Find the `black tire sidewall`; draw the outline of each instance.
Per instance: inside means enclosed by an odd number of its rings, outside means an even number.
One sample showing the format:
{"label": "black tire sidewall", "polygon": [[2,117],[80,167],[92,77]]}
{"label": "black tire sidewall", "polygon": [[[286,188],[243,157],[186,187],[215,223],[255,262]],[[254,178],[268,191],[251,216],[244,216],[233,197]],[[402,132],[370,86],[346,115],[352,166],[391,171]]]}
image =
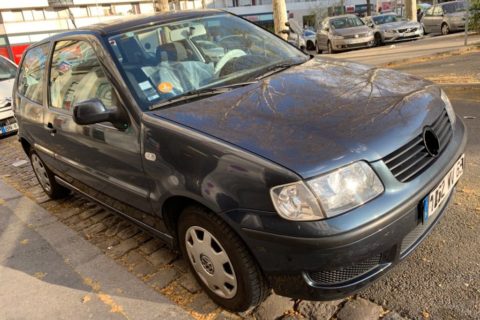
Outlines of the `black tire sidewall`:
{"label": "black tire sidewall", "polygon": [[[187,208],[182,214],[178,226],[178,230],[179,244],[183,257],[187,262],[192,273],[197,281],[214,302],[232,311],[246,311],[252,304],[252,287],[250,282],[251,276],[244,266],[239,255],[239,250],[236,246],[237,241],[232,241],[231,237],[239,237],[230,230],[229,235],[222,231],[222,227],[208,214],[194,208]],[[190,259],[186,250],[185,241],[185,234],[190,226],[196,226],[204,228],[214,236],[224,249],[230,259],[237,281],[237,293],[232,299],[225,299],[218,296],[207,287],[199,277],[191,263]]]}
{"label": "black tire sidewall", "polygon": [[[63,197],[67,195],[70,191],[66,188],[60,185],[56,182],[54,174],[51,171],[46,165],[42,159],[36,151],[32,150],[30,150],[29,155],[30,162],[32,167],[32,169],[39,183],[39,184],[46,194],[52,199],[62,198]],[[46,171],[49,181],[51,187],[51,191],[47,191],[41,183],[37,173],[34,168],[33,165],[32,157],[34,154],[39,158],[43,165]]]}

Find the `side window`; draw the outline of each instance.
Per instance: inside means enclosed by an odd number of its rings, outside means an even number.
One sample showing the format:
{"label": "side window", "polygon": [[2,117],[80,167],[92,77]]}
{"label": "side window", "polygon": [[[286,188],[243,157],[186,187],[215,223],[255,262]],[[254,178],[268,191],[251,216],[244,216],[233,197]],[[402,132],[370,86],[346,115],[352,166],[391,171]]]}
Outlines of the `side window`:
{"label": "side window", "polygon": [[439,16],[443,15],[443,10],[441,6],[436,6],[434,10],[434,14],[435,16]]}
{"label": "side window", "polygon": [[48,53],[48,44],[46,44],[29,49],[25,55],[19,74],[18,87],[18,92],[22,95],[31,100],[40,104],[43,104],[43,84],[45,65]]}
{"label": "side window", "polygon": [[427,9],[425,13],[425,16],[433,16],[433,11],[435,7],[431,7]]}
{"label": "side window", "polygon": [[75,103],[88,99],[97,98],[101,100],[106,108],[110,108],[114,103],[112,99],[115,93],[103,70],[93,49],[87,41],[73,40],[71,41],[60,41],[56,43],[52,59],[50,75],[50,107],[57,108],[72,112]]}

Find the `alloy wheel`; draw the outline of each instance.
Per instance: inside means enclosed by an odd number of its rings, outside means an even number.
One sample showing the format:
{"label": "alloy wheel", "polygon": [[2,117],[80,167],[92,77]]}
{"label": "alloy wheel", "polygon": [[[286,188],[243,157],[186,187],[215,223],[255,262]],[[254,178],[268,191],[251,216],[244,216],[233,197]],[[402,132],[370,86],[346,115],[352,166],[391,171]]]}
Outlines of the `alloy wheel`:
{"label": "alloy wheel", "polygon": [[449,33],[449,28],[447,24],[443,24],[445,25],[442,25],[442,30],[441,28],[442,34],[443,35],[448,35]]}
{"label": "alloy wheel", "polygon": [[203,228],[198,226],[192,226],[185,232],[185,246],[190,260],[198,276],[210,290],[220,297],[227,299],[233,298],[236,294],[238,285],[237,280],[233,266],[227,253],[220,243],[210,232]]}
{"label": "alloy wheel", "polygon": [[32,154],[31,156],[32,166],[41,185],[47,192],[51,192],[52,188],[50,182],[46,168],[43,163],[41,159],[36,154]]}

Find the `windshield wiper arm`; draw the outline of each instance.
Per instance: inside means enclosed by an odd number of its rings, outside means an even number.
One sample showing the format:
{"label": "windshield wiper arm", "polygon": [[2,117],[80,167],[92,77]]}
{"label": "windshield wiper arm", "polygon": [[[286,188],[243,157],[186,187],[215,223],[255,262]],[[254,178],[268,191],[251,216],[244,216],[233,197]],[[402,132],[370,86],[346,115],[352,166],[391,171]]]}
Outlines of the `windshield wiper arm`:
{"label": "windshield wiper arm", "polygon": [[256,81],[250,81],[244,82],[235,83],[228,85],[218,86],[203,88],[191,91],[168,99],[151,106],[148,110],[152,110],[167,106],[176,103],[197,98],[207,96],[215,95],[231,91],[235,88],[245,86],[251,84],[256,83]]}
{"label": "windshield wiper arm", "polygon": [[295,66],[305,63],[307,61],[301,61],[299,62],[283,62],[276,64],[274,64],[262,70],[263,71],[265,71],[260,75],[255,78],[255,80],[259,80],[263,78],[267,77],[278,72],[289,68]]}

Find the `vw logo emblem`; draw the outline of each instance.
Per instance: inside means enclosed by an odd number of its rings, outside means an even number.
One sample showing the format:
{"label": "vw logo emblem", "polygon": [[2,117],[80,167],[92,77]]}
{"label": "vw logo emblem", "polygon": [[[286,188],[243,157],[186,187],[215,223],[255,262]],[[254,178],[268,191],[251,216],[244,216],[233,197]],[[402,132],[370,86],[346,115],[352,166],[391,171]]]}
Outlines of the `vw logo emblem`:
{"label": "vw logo emblem", "polygon": [[433,157],[435,157],[439,154],[440,148],[440,144],[437,136],[431,127],[426,127],[423,132],[423,140],[425,147],[426,151]]}
{"label": "vw logo emblem", "polygon": [[201,264],[204,269],[208,274],[213,275],[215,271],[214,265],[209,257],[203,254],[200,255],[200,260]]}

